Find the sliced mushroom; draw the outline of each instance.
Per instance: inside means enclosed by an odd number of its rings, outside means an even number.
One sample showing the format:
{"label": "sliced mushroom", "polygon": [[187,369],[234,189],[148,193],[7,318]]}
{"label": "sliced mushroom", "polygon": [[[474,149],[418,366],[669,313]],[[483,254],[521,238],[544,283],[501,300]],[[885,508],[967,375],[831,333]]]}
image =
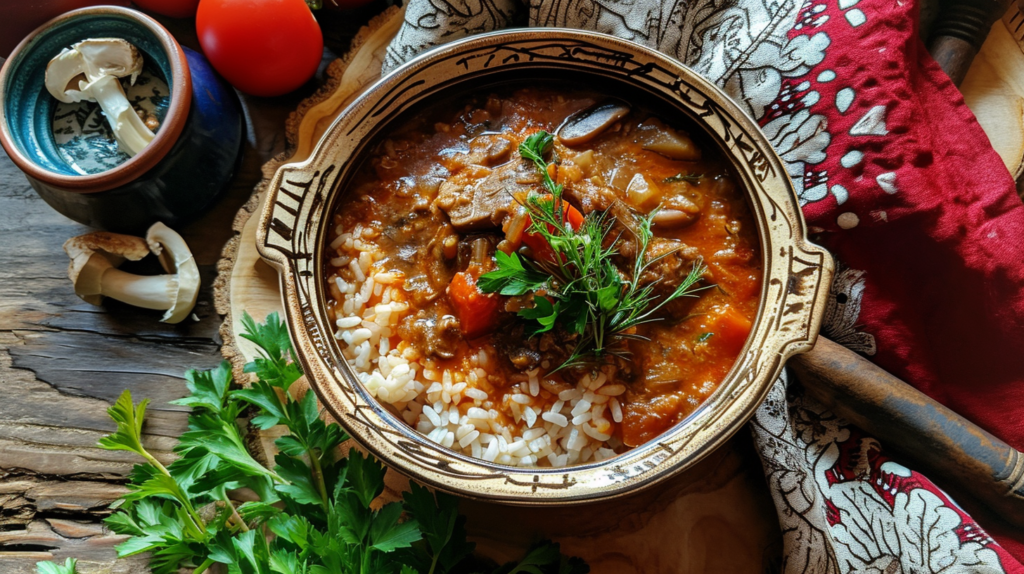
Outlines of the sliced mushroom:
{"label": "sliced mushroom", "polygon": [[[181,237],[161,223],[156,223],[148,231],[146,240],[136,237],[105,232],[96,232],[69,239],[62,247],[71,259],[68,274],[74,285],[76,294],[86,302],[95,305],[100,305],[104,297],[110,297],[134,306],[167,311],[160,320],[169,323],[180,323],[192,310],[197,299],[200,282],[198,269],[187,246]],[[142,276],[126,273],[116,268],[126,260],[138,261],[151,252],[158,256],[162,266],[170,274],[153,276]]]}
{"label": "sliced mushroom", "polygon": [[561,143],[570,147],[586,143],[594,139],[617,121],[625,116],[630,112],[630,108],[627,104],[617,101],[610,101],[575,113],[568,117],[558,129],[557,135]]}
{"label": "sliced mushroom", "polygon": [[134,46],[122,39],[112,38],[96,38],[82,41],[63,51],[48,63],[45,75],[45,86],[52,96],[65,103],[92,101],[99,104],[121,148],[130,155],[134,156],[153,139],[154,135],[130,104],[118,78],[130,76],[130,80],[133,84],[142,70],[143,60],[141,54]]}
{"label": "sliced mushroom", "polygon": [[673,160],[693,161],[701,158],[700,150],[685,132],[681,132],[669,127],[656,118],[649,118],[636,129],[637,140],[645,150],[651,151]]}
{"label": "sliced mushroom", "polygon": [[146,240],[150,249],[157,257],[165,271],[177,277],[174,303],[160,321],[172,323],[180,322],[190,313],[196,302],[200,280],[199,271],[192,254],[182,237],[162,223],[156,222],[147,232]]}

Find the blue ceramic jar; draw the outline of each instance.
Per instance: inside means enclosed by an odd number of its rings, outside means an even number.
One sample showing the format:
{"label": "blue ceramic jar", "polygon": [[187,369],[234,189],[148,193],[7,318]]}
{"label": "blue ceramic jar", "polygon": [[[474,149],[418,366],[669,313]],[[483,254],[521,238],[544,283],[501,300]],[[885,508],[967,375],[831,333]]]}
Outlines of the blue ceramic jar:
{"label": "blue ceramic jar", "polygon": [[[158,220],[173,226],[199,214],[214,201],[232,177],[240,152],[243,133],[242,120],[236,95],[217,75],[202,55],[178,45],[169,32],[152,18],[131,9],[106,6],[72,11],[46,23],[21,43],[0,69],[0,142],[40,196],[60,213],[83,224],[118,232],[140,232]],[[135,156],[99,173],[83,173],[70,165],[55,139],[53,123],[57,103],[44,86],[46,64],[63,49],[87,38],[123,38],[141,50],[148,71],[166,82],[170,92],[163,117],[152,141]]]}

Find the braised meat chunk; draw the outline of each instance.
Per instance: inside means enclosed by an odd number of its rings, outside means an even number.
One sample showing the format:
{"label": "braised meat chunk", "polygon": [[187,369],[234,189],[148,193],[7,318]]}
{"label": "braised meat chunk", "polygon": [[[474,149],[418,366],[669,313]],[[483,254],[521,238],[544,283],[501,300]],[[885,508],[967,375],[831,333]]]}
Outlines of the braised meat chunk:
{"label": "braised meat chunk", "polygon": [[[539,185],[541,180],[532,164],[522,160],[517,156],[516,160],[506,163],[486,172],[485,176],[478,178],[466,178],[468,170],[464,170],[442,183],[435,204],[450,217],[452,226],[458,231],[464,233],[500,228],[502,222],[509,213],[515,201],[514,196],[517,192],[523,192]],[[488,169],[482,167],[477,170]]]}

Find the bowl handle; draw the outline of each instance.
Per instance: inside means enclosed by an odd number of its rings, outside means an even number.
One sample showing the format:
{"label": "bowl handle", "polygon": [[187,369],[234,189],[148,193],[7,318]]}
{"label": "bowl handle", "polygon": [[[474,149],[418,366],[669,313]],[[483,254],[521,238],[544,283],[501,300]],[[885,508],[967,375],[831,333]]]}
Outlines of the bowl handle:
{"label": "bowl handle", "polygon": [[834,261],[826,249],[805,240],[797,240],[787,250],[783,258],[788,264],[788,273],[784,282],[774,278],[769,286],[769,293],[782,299],[777,307],[782,311],[775,317],[776,325],[775,336],[781,338],[781,353],[784,358],[809,351],[814,345],[828,304],[829,292],[834,273]]}
{"label": "bowl handle", "polygon": [[284,164],[280,167],[269,184],[256,234],[257,248],[262,258],[283,274],[290,269],[300,275],[311,273],[315,264],[314,253],[318,223],[323,214],[327,194],[333,187],[337,173],[336,166],[314,167],[308,163]]}

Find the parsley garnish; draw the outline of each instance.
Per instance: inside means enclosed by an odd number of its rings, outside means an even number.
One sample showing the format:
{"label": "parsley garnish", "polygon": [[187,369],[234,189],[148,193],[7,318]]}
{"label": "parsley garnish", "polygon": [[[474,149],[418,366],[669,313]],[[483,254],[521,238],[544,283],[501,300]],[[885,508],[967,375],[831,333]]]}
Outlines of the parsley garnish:
{"label": "parsley garnish", "polygon": [[[143,445],[142,435],[147,399],[135,404],[127,389],[108,411],[118,428],[100,441],[101,448],[130,451],[145,459],[131,473],[127,494],[111,506],[117,510],[104,521],[113,531],[130,537],[116,547],[119,557],[151,552],[150,567],[155,574],[171,574],[186,566],[201,574],[218,562],[231,574],[444,574],[464,571],[543,574],[585,574],[590,569],[580,561],[562,556],[557,545],[546,541],[530,549],[523,561],[484,570],[466,538],[465,518],[458,514],[458,498],[413,484],[402,500],[371,509],[371,503],[384,491],[385,466],[353,449],[347,458],[336,456],[336,446],[349,438],[337,423],[325,424],[313,391],[296,400],[287,390],[303,374],[294,361],[286,327],[273,313],[263,325],[244,315],[245,337],[259,346],[262,356],[244,367],[258,378],[249,388],[232,389],[232,372],[228,362],[208,371],[189,371],[186,375],[189,396],[174,403],[191,407],[188,430],[174,449],[179,458],[166,467]],[[270,470],[246,451],[241,414],[251,411],[256,414],[249,422],[263,430],[281,424],[289,431],[275,442],[279,451]],[[63,565],[43,561],[37,564],[39,574],[75,574],[75,561],[71,558]],[[259,499],[238,504],[230,493],[243,487]]]}
{"label": "parsley garnish", "polygon": [[485,293],[498,292],[503,295],[512,296],[523,295],[543,288],[551,278],[548,274],[536,270],[530,267],[525,267],[516,253],[507,254],[501,251],[495,251],[495,257],[497,264],[497,270],[481,275],[477,284],[480,290]]}
{"label": "parsley garnish", "polygon": [[76,574],[76,559],[68,557],[63,565],[52,562],[41,562],[37,563],[37,570],[39,574]]}
{"label": "parsley garnish", "polygon": [[549,331],[558,323],[569,333],[580,336],[572,354],[556,371],[569,366],[600,361],[606,355],[626,355],[620,344],[625,339],[640,338],[633,331],[638,325],[659,320],[657,313],[666,304],[680,297],[692,296],[706,269],[701,260],[695,261],[687,277],[668,295],[658,298],[654,292],[657,281],[641,285],[639,280],[650,267],[674,251],[648,258],[647,251],[653,236],[651,229],[655,211],[646,216],[629,215],[634,221],[621,223],[632,232],[637,243],[636,257],[629,277],[624,277],[610,259],[618,252],[620,236],[608,241],[615,220],[607,211],[588,213],[578,230],[566,222],[562,197],[563,187],[552,180],[544,157],[553,142],[553,135],[540,131],[525,139],[519,146],[520,155],[535,164],[550,195],[532,194],[524,203],[533,221],[528,231],[544,237],[554,253],[553,261],[522,259],[516,254],[496,253],[496,270],[482,275],[478,284],[482,292],[496,292],[506,295],[522,295],[543,290],[534,297],[534,307],[519,310],[517,315],[531,325],[533,335]]}
{"label": "parsley garnish", "polygon": [[699,343],[703,343],[710,339],[714,334],[713,332],[704,332],[698,337],[697,342]]}

